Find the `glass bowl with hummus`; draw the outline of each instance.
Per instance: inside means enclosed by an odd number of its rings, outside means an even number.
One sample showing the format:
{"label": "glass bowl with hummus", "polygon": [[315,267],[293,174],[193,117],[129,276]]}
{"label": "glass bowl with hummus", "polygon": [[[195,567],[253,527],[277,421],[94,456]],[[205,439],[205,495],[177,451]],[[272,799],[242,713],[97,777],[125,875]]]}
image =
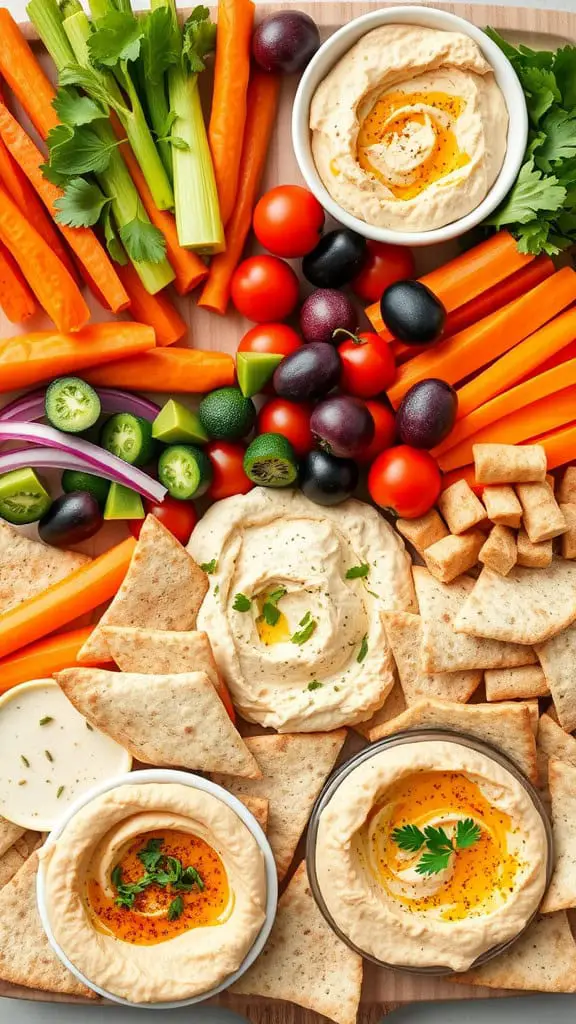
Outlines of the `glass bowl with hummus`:
{"label": "glass bowl with hummus", "polygon": [[127,774],[94,788],[71,807],[48,838],[38,855],[37,898],[40,917],[49,941],[62,962],[82,982],[103,997],[125,1005],[162,1009],[198,1003],[215,995],[238,980],[260,954],[275,918],[278,890],[275,860],[263,830],[245,805],[217,784],[191,773],[152,768]]}
{"label": "glass bowl with hummus", "polygon": [[338,769],[319,797],[310,820],[306,853],[308,874],[315,899],[328,923],[347,945],[380,966],[420,973],[443,974],[465,971],[498,955],[518,938],[534,918],[550,879],[553,862],[551,828],[538,793],[509,759],[493,747],[460,733],[424,729],[396,734],[363,750]]}
{"label": "glass bowl with hummus", "polygon": [[480,28],[449,12],[418,6],[398,7],[363,14],[338,30],[321,46],[302,76],[293,105],[292,140],[300,170],[309,188],[333,218],[370,239],[397,244],[427,245],[457,237],[488,218],[511,188],[521,167],[529,131],[526,104],[518,77],[507,58]]}

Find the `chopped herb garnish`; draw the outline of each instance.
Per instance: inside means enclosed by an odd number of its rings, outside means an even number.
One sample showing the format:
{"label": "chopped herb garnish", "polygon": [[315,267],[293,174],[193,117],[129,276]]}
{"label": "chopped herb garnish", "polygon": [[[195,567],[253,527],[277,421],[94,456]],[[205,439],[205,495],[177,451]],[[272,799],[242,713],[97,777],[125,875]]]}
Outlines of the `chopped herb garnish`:
{"label": "chopped herb garnish", "polygon": [[58,799],[61,797],[64,791],[65,787],[64,785],[60,785],[57,790],[56,797]]}
{"label": "chopped herb garnish", "polygon": [[287,592],[286,587],[279,587],[267,594],[262,609],[263,617],[266,623],[271,626],[275,626],[279,619],[281,614],[277,607],[278,602]]}
{"label": "chopped herb garnish", "polygon": [[379,595],[373,591],[367,588],[366,589],[368,594],[369,594],[374,597],[374,598],[379,599]]}
{"label": "chopped herb garnish", "polygon": [[210,562],[202,563],[200,567],[205,573],[210,575],[215,573],[217,566],[217,559],[213,558]]}
{"label": "chopped herb garnish", "polygon": [[19,786],[23,786],[27,784],[27,780],[21,779],[23,780],[19,780],[18,784]]}
{"label": "chopped herb garnish", "polygon": [[248,612],[251,608],[252,603],[250,599],[245,595],[241,593],[237,593],[235,597],[233,605],[233,609],[239,612]]}
{"label": "chopped herb garnish", "polygon": [[317,621],[311,618],[311,613],[307,612],[305,616],[300,621],[299,625],[303,628],[292,635],[291,642],[300,646],[310,639],[317,627]]}
{"label": "chopped herb garnish", "polygon": [[370,569],[369,565],[367,563],[363,563],[352,567],[348,569],[345,575],[345,579],[351,579],[364,578],[368,576]]}
{"label": "chopped herb garnish", "polygon": [[[164,840],[159,837],[149,838],[146,846],[136,854],[145,868],[145,873],[134,883],[124,883],[121,864],[116,864],[111,873],[111,881],[117,892],[116,905],[129,909],[133,908],[137,896],[150,886],[156,884],[162,887],[170,886],[172,889],[183,892],[190,892],[195,885],[201,892],[205,888],[203,880],[198,871],[192,866],[184,867],[179,859],[163,853]],[[182,903],[182,909],[176,916],[180,915],[184,907],[183,901],[178,896]]]}
{"label": "chopped herb garnish", "polygon": [[28,759],[25,755],[21,754],[20,757],[21,761],[24,765],[24,766],[28,768],[30,767],[30,763]]}
{"label": "chopped herb garnish", "polygon": [[314,679],[309,682],[307,686],[307,691],[313,691],[322,688],[323,684],[318,680]]}
{"label": "chopped herb garnish", "polygon": [[163,856],[161,847],[162,848],[164,841],[162,838],[152,838],[148,840],[146,847],[138,852],[137,856],[140,861],[148,871],[154,871]]}
{"label": "chopped herb garnish", "polygon": [[54,760],[52,753],[48,750],[44,751],[45,756],[49,762],[53,762]]}
{"label": "chopped herb garnish", "polygon": [[45,716],[39,720],[39,725],[42,726],[46,725],[50,723],[54,720],[52,716]]}
{"label": "chopped herb garnish", "polygon": [[216,596],[219,594],[220,588],[218,583],[214,589],[214,596]]}
{"label": "chopped herb garnish", "polygon": [[365,634],[362,639],[360,649],[356,661],[361,664],[365,659],[368,652],[368,641],[367,634]]}
{"label": "chopped herb garnish", "polygon": [[87,721],[85,722],[86,728],[90,731],[94,731],[94,730],[91,724]]}
{"label": "chopped herb garnish", "polygon": [[169,906],[167,914],[168,921],[173,921],[178,919],[182,914],[184,910],[184,902],[181,896],[177,896],[172,901]]}
{"label": "chopped herb garnish", "polygon": [[393,830],[392,837],[402,851],[413,853],[426,848],[416,866],[416,873],[423,875],[432,875],[446,869],[450,861],[450,856],[458,850],[469,848],[480,839],[481,827],[471,818],[458,821],[454,839],[450,838],[442,827],[427,826],[422,830],[411,824]]}

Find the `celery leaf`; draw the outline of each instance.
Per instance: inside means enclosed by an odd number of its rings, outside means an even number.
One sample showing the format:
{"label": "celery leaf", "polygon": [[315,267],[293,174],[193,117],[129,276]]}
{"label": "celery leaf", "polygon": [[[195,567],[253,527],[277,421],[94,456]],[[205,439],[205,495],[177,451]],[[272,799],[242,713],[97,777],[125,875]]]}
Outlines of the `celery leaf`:
{"label": "celery leaf", "polygon": [[143,21],[142,56],[144,74],[147,81],[160,86],[163,82],[163,76],[167,69],[178,62],[181,50],[179,33],[171,12],[168,8],[158,7],[150,12]]}
{"label": "celery leaf", "polygon": [[59,74],[59,86],[67,86],[71,85],[78,86],[91,95],[92,98],[105,105],[116,109],[118,105],[114,97],[106,86],[101,75],[93,68],[76,64],[71,64],[62,69]]}
{"label": "celery leaf", "polygon": [[216,38],[216,25],[211,22],[208,8],[199,4],[192,12],[183,27],[183,36],[182,53],[185,64],[192,74],[203,72],[206,66],[204,58],[214,50]]}
{"label": "celery leaf", "polygon": [[137,218],[120,227],[119,234],[122,242],[131,260],[139,262],[159,263],[165,258],[166,246],[162,233],[148,221]]}
{"label": "celery leaf", "polygon": [[74,127],[88,124],[97,120],[107,118],[108,110],[103,108],[100,104],[86,95],[82,95],[73,87],[59,88],[52,104],[61,122],[65,125]]}
{"label": "celery leaf", "polygon": [[77,177],[70,180],[66,186],[63,196],[56,200],[55,207],[58,212],[56,219],[58,223],[75,228],[92,226],[98,222],[104,208],[110,201],[101,191],[97,185],[82,178]]}
{"label": "celery leaf", "polygon": [[96,31],[88,38],[88,46],[91,60],[98,65],[113,68],[122,61],[136,61],[140,54],[143,26],[140,20],[132,13],[121,11],[112,11],[96,21]]}
{"label": "celery leaf", "polygon": [[129,262],[125,251],[117,235],[112,219],[111,207],[109,205],[104,208],[102,218],[102,224],[107,250],[112,260],[122,266],[124,266]]}
{"label": "celery leaf", "polygon": [[111,153],[115,146],[107,143],[92,129],[86,125],[75,128],[71,136],[66,140],[51,148],[51,165],[56,171],[74,176],[94,172],[98,173],[106,170],[109,164]]}

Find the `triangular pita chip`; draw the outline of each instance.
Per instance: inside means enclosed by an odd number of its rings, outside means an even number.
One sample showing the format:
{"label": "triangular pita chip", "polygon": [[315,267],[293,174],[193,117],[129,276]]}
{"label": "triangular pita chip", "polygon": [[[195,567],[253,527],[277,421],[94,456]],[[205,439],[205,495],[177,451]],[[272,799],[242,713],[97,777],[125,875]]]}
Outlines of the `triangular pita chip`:
{"label": "triangular pita chip", "polygon": [[572,625],[543,644],[537,646],[536,650],[552,695],[557,716],[562,728],[569,732],[576,729],[576,625]]}
{"label": "triangular pita chip", "polygon": [[550,759],[548,767],[548,779],[551,798],[551,809],[555,858],[554,872],[548,889],[544,897],[541,909],[545,914],[576,907],[576,767],[555,759]]}
{"label": "triangular pita chip", "polygon": [[363,970],[361,957],[348,948],[335,934],[325,921],[312,895],[303,862],[298,868],[279,901],[276,919],[268,941],[256,962],[232,988],[232,992],[288,1001],[325,1016],[340,1024],[355,1024],[360,1000]]}
{"label": "triangular pita chip", "polygon": [[203,671],[210,677],[214,685],[218,686],[218,671],[208,636],[204,631],[174,631],[136,628],[132,627],[102,627],[110,653],[121,671],[148,674],[173,674]]}
{"label": "triangular pita chip", "polygon": [[450,980],[458,983],[497,988],[557,993],[572,992],[576,989],[576,946],[566,912],[538,916],[526,931],[508,950],[481,967],[461,974],[451,976]]}
{"label": "triangular pita chip", "polygon": [[525,703],[503,702],[499,704],[461,704],[445,702],[432,698],[416,702],[402,714],[373,731],[372,738],[376,740],[403,730],[422,728],[439,728],[471,735],[498,748],[516,763],[531,781],[537,782],[537,763],[535,739],[531,721],[531,712]]}
{"label": "triangular pita chip", "polygon": [[353,729],[368,740],[372,739],[372,732],[378,729],[378,727],[396,717],[406,710],[406,702],[403,690],[400,682],[395,682],[393,687],[381,708],[376,711],[369,720],[354,725]]}
{"label": "triangular pita chip", "polygon": [[463,703],[468,701],[481,681],[482,671],[439,672],[434,674],[424,673],[420,667],[422,640],[422,624],[420,616],[405,612],[384,612],[383,619],[387,637],[394,657],[407,706],[424,697],[431,696],[439,699]]}
{"label": "triangular pita chip", "polygon": [[202,672],[162,675],[113,672],[91,668],[71,668],[55,674],[55,678],[70,701],[91,724],[113,738],[139,760],[147,764],[180,767],[203,771],[223,770],[252,778],[261,778],[258,766],[230,719],[208,676]]}
{"label": "triangular pita chip", "polygon": [[576,563],[556,558],[548,568],[532,568],[514,567],[506,577],[484,568],[454,622],[456,631],[470,635],[529,645],[542,644],[576,620]]}
{"label": "triangular pita chip", "polygon": [[296,847],[308,821],[314,802],[335,763],[346,738],[346,730],[342,729],[328,733],[265,735],[245,738],[245,743],[260,767],[264,778],[253,782],[243,781],[228,775],[214,774],[213,780],[241,799],[247,796],[265,797],[269,802],[268,839],[275,857],[280,881],[284,878],[290,866]]}
{"label": "triangular pita chip", "polygon": [[40,846],[42,841],[39,833],[32,831],[26,831],[5,853],[0,856],[0,888],[7,884],[22,866],[34,850]]}
{"label": "triangular pita chip", "polygon": [[474,579],[463,575],[447,585],[435,579],[424,567],[413,566],[413,574],[422,620],[422,651],[421,662],[423,670],[429,672],[455,672],[460,670],[511,667],[535,663],[536,658],[531,648],[460,634],[454,630],[454,621],[468,596],[474,588]]}
{"label": "triangular pita chip", "polygon": [[145,521],[127,573],[116,595],[79,653],[78,660],[84,663],[110,660],[110,651],[101,627],[110,625],[175,630],[190,630],[195,628],[197,613],[208,589],[208,577],[176,539],[154,516],[148,515]]}
{"label": "triangular pita chip", "polygon": [[259,797],[239,796],[239,798],[246,807],[249,810],[260,825],[265,833],[268,827],[269,809],[269,802],[266,798]]}
{"label": "triangular pita chip", "polygon": [[4,853],[25,833],[25,829],[0,816],[0,856]]}
{"label": "triangular pita chip", "polygon": [[39,856],[34,852],[16,874],[0,891],[0,979],[18,985],[49,992],[96,998],[95,993],[80,983],[62,963],[52,949],[42,926],[37,908],[36,895],[36,880]]}
{"label": "triangular pita chip", "polygon": [[0,614],[53,585],[90,560],[86,555],[49,546],[28,538],[4,521],[0,521]]}
{"label": "triangular pita chip", "polygon": [[566,763],[576,766],[576,738],[563,730],[548,712],[540,716],[537,740],[538,751],[541,758],[541,768],[546,767],[549,759],[554,758]]}

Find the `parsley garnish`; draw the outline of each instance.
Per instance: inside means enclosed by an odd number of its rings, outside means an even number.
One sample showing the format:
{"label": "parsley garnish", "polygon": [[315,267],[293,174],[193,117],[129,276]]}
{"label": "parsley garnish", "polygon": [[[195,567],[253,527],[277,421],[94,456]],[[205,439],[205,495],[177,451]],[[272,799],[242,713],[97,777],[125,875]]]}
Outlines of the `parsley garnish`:
{"label": "parsley garnish", "polygon": [[52,716],[45,716],[39,720],[39,725],[42,726],[46,725],[50,723],[54,720]]}
{"label": "parsley garnish", "polygon": [[322,688],[323,684],[319,681],[314,679],[308,683],[307,688],[308,691],[313,691]]}
{"label": "parsley garnish", "polygon": [[233,605],[233,609],[239,612],[243,613],[248,612],[251,608],[252,603],[250,599],[245,595],[241,593],[237,593],[234,600]]}
{"label": "parsley garnish", "polygon": [[364,661],[368,652],[368,643],[367,634],[365,634],[362,639],[361,644],[358,655],[356,660],[360,664]]}
{"label": "parsley garnish", "polygon": [[177,896],[172,901],[169,906],[167,913],[168,921],[173,921],[178,919],[184,911],[184,902],[181,896]]}
{"label": "parsley garnish", "polygon": [[354,566],[348,569],[345,575],[345,579],[351,579],[364,578],[368,576],[370,569],[369,564],[363,563],[358,565]]}
{"label": "parsley garnish", "polygon": [[20,758],[25,767],[30,767],[30,763],[28,759],[25,755],[21,754]]}
{"label": "parsley garnish", "polygon": [[[136,854],[146,870],[143,876],[133,883],[124,883],[122,869],[119,863],[111,871],[111,881],[117,893],[115,901],[117,906],[132,909],[138,895],[151,885],[155,884],[165,887],[169,886],[174,890],[182,892],[190,892],[195,885],[202,892],[205,887],[202,877],[193,866],[184,867],[179,859],[163,854],[162,849],[164,841],[161,837],[149,838],[146,846]],[[181,897],[175,897],[168,910],[168,919],[173,920],[180,916],[184,908],[184,903]],[[172,918],[170,915],[171,909],[180,900],[181,908]]]}
{"label": "parsley garnish", "polygon": [[57,220],[60,224],[74,228],[87,228],[96,224],[101,218],[104,208],[110,201],[95,183],[88,181],[81,177],[73,177],[65,186],[63,195],[55,201],[54,205],[58,212]]}
{"label": "parsley garnish", "polygon": [[45,750],[44,752],[45,756],[49,762],[53,762],[54,760],[53,756],[49,750]]}
{"label": "parsley garnish", "polygon": [[279,601],[287,592],[286,588],[281,586],[272,591],[266,595],[262,610],[263,617],[266,623],[271,626],[275,626],[279,619],[281,614],[277,606]]}
{"label": "parsley garnish", "polygon": [[163,842],[162,838],[150,838],[145,848],[139,851],[137,856],[147,871],[154,871],[158,865],[163,856],[162,850]]}
{"label": "parsley garnish", "polygon": [[459,850],[468,848],[479,840],[481,833],[481,827],[471,818],[458,821],[454,839],[450,838],[442,827],[427,826],[421,831],[417,826],[409,824],[401,828],[396,828],[392,833],[392,839],[402,850],[412,853],[425,849],[416,867],[417,873],[423,875],[435,874],[447,868],[452,854]]}
{"label": "parsley garnish", "polygon": [[[218,559],[214,558],[207,563],[202,563],[200,567],[205,573],[210,575],[215,573],[217,566],[217,560]],[[157,9],[160,10],[160,8]]]}
{"label": "parsley garnish", "polygon": [[58,800],[62,795],[64,791],[65,787],[64,785],[60,785],[57,790],[56,796]]}
{"label": "parsley garnish", "polygon": [[303,628],[292,635],[291,642],[300,646],[302,646],[312,635],[317,627],[317,622],[313,619],[309,610],[300,621],[299,624]]}

